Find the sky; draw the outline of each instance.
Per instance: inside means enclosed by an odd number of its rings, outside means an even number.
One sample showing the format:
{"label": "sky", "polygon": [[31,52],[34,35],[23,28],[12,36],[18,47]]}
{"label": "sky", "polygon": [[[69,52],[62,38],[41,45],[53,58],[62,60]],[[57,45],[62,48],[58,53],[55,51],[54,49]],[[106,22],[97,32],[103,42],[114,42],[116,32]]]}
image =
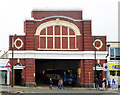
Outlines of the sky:
{"label": "sky", "polygon": [[78,10],[82,10],[83,12],[83,19],[91,20],[92,22],[92,35],[95,36],[93,35],[107,36],[107,41],[118,41],[118,1],[120,1],[120,0],[1,0],[0,3],[0,34],[0,49],[9,49],[9,35],[15,35],[13,34],[21,35],[25,35],[24,32],[24,23],[25,19],[30,18],[31,18],[31,11],[34,9],[50,9],[57,10],[55,9],[66,10],[66,9],[73,10],[71,9]]}

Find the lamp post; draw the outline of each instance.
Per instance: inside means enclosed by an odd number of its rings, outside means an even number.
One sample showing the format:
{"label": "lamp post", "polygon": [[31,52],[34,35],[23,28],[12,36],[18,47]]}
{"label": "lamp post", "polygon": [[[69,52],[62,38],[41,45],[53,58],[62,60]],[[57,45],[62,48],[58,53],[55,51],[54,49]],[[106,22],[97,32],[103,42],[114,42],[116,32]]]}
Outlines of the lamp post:
{"label": "lamp post", "polygon": [[[97,76],[96,63],[96,49],[94,45],[94,51],[95,63],[95,69],[94,76],[94,80],[96,80]],[[96,81],[95,83],[95,89],[96,87]]]}
{"label": "lamp post", "polygon": [[14,51],[13,53],[14,49],[14,38],[16,35],[17,34],[13,35],[12,40],[12,80],[11,87],[13,87],[13,67],[14,61],[13,59],[14,55]]}
{"label": "lamp post", "polygon": [[[94,38],[94,44],[93,42],[94,50],[94,54],[95,60],[95,64],[94,77],[94,82],[95,80],[98,81],[96,80],[97,76],[96,63],[96,46],[97,48],[96,44],[95,44],[98,39],[101,39],[99,38]],[[95,89],[96,87],[96,81],[95,83]]]}

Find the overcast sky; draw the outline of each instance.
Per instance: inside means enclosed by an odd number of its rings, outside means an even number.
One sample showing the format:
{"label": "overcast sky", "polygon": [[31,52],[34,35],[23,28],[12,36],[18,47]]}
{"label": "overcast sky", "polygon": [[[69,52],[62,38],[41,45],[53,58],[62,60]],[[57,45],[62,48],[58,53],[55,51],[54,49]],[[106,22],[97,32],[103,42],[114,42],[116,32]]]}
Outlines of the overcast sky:
{"label": "overcast sky", "polygon": [[118,39],[118,1],[120,1],[120,0],[1,0],[0,3],[0,42],[0,48],[3,48],[8,49],[9,47],[9,35],[15,34],[24,35],[24,20],[27,18],[31,18],[31,11],[34,9],[72,9],[83,10],[83,19],[91,19],[92,21],[92,35],[103,35],[107,36],[107,41],[117,41]]}

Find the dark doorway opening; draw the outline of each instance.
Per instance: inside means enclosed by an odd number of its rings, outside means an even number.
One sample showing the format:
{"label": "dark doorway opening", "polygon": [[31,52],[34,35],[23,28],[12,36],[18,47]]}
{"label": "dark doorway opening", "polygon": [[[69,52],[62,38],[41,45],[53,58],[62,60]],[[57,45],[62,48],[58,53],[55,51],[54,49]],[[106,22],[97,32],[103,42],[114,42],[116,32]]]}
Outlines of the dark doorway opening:
{"label": "dark doorway opening", "polygon": [[102,70],[98,71],[97,72],[97,77],[99,80],[99,86],[102,87]]}
{"label": "dark doorway opening", "polygon": [[15,85],[21,85],[22,72],[22,69],[15,69]]}
{"label": "dark doorway opening", "polygon": [[[66,69],[73,71],[74,71],[74,75],[76,79],[77,82],[77,76],[78,64],[80,64],[80,60],[61,59],[36,59],[35,62],[35,78],[37,85],[43,85],[41,86],[48,85],[49,85],[49,78],[47,77],[52,77],[53,81],[54,81],[53,85],[58,85],[58,82],[56,82],[55,83],[54,78],[59,77],[56,81],[58,81],[60,77],[61,79],[62,75],[62,74],[59,73],[59,74],[56,72],[62,71]],[[53,72],[55,73],[50,73]]]}

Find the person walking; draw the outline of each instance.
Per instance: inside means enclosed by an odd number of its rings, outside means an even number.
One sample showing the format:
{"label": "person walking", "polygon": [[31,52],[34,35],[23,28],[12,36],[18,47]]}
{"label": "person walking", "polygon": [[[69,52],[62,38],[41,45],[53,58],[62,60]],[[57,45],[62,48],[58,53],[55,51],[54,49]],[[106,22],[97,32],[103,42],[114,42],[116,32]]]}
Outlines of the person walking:
{"label": "person walking", "polygon": [[53,83],[52,78],[50,78],[49,83],[49,89],[52,89],[52,85]]}
{"label": "person walking", "polygon": [[102,83],[102,88],[105,89],[105,78],[103,78]]}
{"label": "person walking", "polygon": [[63,88],[64,89],[63,83],[63,79],[61,78],[60,83],[60,85],[59,89]]}
{"label": "person walking", "polygon": [[21,81],[21,85],[24,86],[25,86],[24,79],[24,77],[22,75]]}
{"label": "person walking", "polygon": [[113,78],[112,83],[113,87],[112,87],[114,90],[115,86],[115,80]]}
{"label": "person walking", "polygon": [[110,85],[111,81],[112,80],[108,79],[108,88],[110,88]]}
{"label": "person walking", "polygon": [[94,82],[95,84],[96,89],[99,89],[99,82],[98,78],[95,78]]}

